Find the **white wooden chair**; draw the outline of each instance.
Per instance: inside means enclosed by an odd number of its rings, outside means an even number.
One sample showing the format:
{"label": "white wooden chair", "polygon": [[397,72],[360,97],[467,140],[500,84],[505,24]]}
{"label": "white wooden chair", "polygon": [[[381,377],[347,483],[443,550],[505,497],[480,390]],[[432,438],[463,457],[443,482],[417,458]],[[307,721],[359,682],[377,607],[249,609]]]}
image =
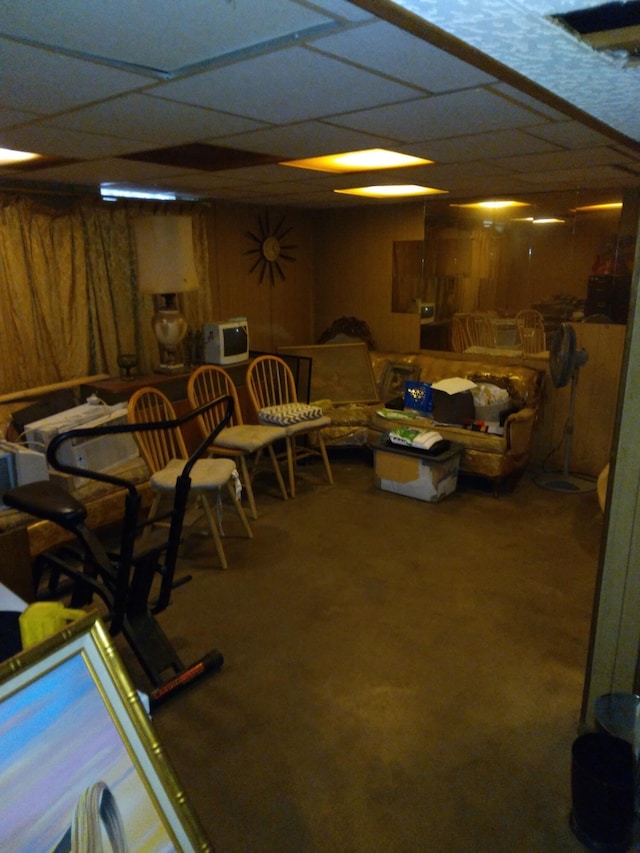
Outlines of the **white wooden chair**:
{"label": "white wooden chair", "polygon": [[[295,498],[295,469],[296,463],[308,457],[317,456],[322,457],[328,482],[333,485],[333,477],[322,433],[323,428],[330,425],[331,419],[312,407],[308,407],[298,402],[294,374],[284,360],[275,355],[266,355],[255,358],[249,366],[247,372],[247,387],[258,421],[265,423],[278,423],[286,428],[286,456],[289,480],[289,495]],[[314,432],[319,447],[314,447],[308,442],[303,443],[298,439],[307,438]]]}
{"label": "white wooden chair", "polygon": [[[159,428],[135,433],[140,451],[150,470],[150,485],[154,495],[148,519],[157,518],[162,496],[174,494],[177,480],[189,456],[182,433],[178,428],[170,429]],[[208,495],[212,493],[219,499],[221,489],[226,486],[233,505],[249,539],[253,535],[237,495],[236,488],[238,476],[235,464],[231,459],[197,459],[191,471],[191,493],[201,505],[211,533],[222,568],[227,568],[227,562],[215,513],[209,503]],[[144,387],[133,393],[129,401],[127,413],[129,422],[138,424],[176,420],[176,413],[169,399],[160,391],[152,387]]]}
{"label": "white wooden chair", "polygon": [[[240,466],[241,479],[246,490],[251,515],[254,520],[257,516],[252,479],[259,465],[264,449],[269,453],[283,498],[287,500],[287,493],[274,447],[274,442],[286,439],[286,429],[282,427],[259,424],[244,424],[236,386],[228,373],[221,367],[207,364],[199,367],[190,375],[187,387],[187,397],[192,408],[198,408],[227,394],[233,398],[233,413],[228,423],[216,437],[209,449],[210,456],[229,457],[236,460]],[[218,405],[210,407],[197,417],[202,439],[210,435],[226,414],[226,405],[222,399]],[[247,461],[252,461],[251,472]]]}

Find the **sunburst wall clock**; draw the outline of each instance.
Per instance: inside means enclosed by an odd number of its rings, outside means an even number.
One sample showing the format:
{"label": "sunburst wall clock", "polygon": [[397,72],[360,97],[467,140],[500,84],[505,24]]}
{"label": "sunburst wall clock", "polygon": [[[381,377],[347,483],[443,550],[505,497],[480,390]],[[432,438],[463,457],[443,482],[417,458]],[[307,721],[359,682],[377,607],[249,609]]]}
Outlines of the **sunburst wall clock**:
{"label": "sunburst wall clock", "polygon": [[291,262],[295,261],[295,257],[288,252],[298,247],[293,244],[285,244],[283,241],[292,230],[292,226],[286,226],[284,216],[279,220],[275,226],[271,227],[269,214],[267,210],[263,216],[258,216],[258,227],[256,233],[247,230],[246,236],[255,244],[254,248],[246,250],[244,254],[257,256],[249,272],[258,271],[260,285],[267,277],[273,287],[276,282],[276,276],[285,281],[286,276],[281,261]]}

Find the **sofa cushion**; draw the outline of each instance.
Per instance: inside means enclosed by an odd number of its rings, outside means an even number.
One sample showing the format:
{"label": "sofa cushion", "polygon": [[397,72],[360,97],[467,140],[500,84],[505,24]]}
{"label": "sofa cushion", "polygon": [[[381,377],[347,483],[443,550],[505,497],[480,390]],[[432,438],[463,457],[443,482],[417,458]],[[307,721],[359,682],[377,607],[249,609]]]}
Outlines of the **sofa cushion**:
{"label": "sofa cushion", "polygon": [[298,423],[316,420],[323,416],[323,411],[319,406],[315,406],[304,403],[286,403],[262,408],[258,413],[259,423],[283,426],[291,426]]}
{"label": "sofa cushion", "polygon": [[489,357],[481,358],[464,354],[424,350],[416,353],[394,353],[374,352],[370,353],[375,379],[379,381],[388,363],[419,366],[419,380],[432,383],[444,379],[454,377],[468,378],[477,383],[485,383],[498,385],[508,391],[515,408],[520,408],[525,405],[536,406],[540,400],[544,371],[525,365],[520,361],[493,358]]}

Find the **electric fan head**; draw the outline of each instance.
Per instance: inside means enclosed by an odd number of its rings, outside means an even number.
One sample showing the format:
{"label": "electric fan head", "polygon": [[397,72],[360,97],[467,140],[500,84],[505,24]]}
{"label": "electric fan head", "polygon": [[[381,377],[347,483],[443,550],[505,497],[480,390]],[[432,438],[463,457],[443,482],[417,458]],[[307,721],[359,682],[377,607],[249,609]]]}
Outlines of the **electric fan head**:
{"label": "electric fan head", "polygon": [[569,323],[562,323],[554,335],[550,356],[549,368],[554,385],[559,388],[565,386],[575,371],[587,362],[586,349],[576,350],[576,338],[575,331]]}

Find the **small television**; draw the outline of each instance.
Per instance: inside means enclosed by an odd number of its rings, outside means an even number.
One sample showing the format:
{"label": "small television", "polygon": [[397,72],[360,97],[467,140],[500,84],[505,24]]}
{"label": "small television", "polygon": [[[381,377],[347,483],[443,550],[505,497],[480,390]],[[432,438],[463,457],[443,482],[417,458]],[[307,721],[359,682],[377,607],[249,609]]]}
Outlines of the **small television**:
{"label": "small television", "polygon": [[204,352],[204,362],[209,364],[228,365],[243,362],[249,360],[249,338],[248,323],[246,318],[234,318],[228,320],[215,322],[204,325],[203,334]]}
{"label": "small television", "polygon": [[424,324],[435,322],[436,316],[436,308],[435,303],[422,301],[419,301],[418,306],[418,311],[420,315],[421,323]]}

